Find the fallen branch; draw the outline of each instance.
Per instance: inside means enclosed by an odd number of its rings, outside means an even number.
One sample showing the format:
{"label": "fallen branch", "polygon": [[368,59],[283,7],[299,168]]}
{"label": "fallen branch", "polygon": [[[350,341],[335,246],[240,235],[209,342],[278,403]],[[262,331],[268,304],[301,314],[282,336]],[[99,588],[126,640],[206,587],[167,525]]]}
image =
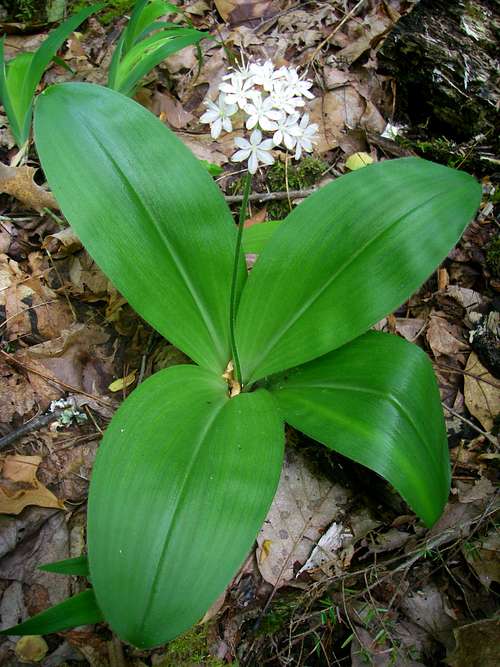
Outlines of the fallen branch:
{"label": "fallen branch", "polygon": [[[276,192],[266,193],[252,193],[249,197],[249,201],[257,201],[261,202],[282,200],[287,199],[302,199],[317,191],[317,187],[312,189],[302,190],[293,190]],[[232,195],[230,196],[224,196],[227,203],[240,203],[243,199],[243,195]]]}

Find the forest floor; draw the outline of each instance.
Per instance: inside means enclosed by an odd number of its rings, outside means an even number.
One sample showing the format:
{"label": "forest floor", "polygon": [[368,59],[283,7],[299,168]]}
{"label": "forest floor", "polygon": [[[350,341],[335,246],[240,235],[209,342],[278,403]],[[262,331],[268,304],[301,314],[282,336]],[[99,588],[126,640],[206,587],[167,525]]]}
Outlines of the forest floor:
{"label": "forest floor", "polygon": [[[440,268],[410,300],[376,326],[421,346],[430,356],[438,379],[448,432],[452,473],[451,498],[440,521],[429,532],[383,479],[289,429],[285,466],[277,496],[252,553],[204,623],[162,649],[146,652],[121,644],[103,624],[47,637],[40,664],[46,667],[66,665],[118,666],[257,665],[329,666],[338,665],[491,667],[500,664],[498,601],[500,586],[497,480],[499,459],[500,361],[499,351],[500,225],[494,214],[499,202],[500,163],[491,120],[499,104],[493,82],[484,79],[484,62],[492,59],[487,36],[477,37],[481,21],[498,30],[499,16],[476,13],[489,10],[490,3],[457,3],[457,11],[440,14],[441,24],[467,41],[479,64],[472,59],[466,86],[451,62],[411,61],[405,35],[426,34],[427,22],[435,22],[429,2],[390,0],[293,2],[285,0],[198,0],[180,5],[197,28],[207,30],[217,39],[202,43],[203,59],[199,69],[195,48],[188,47],[168,59],[149,75],[135,98],[175,131],[196,156],[221,168],[214,178],[228,198],[241,195],[241,170],[231,160],[234,134],[214,140],[199,118],[228,68],[241,58],[299,67],[314,83],[310,113],[321,135],[313,153],[295,167],[279,161],[256,177],[247,226],[283,218],[306,192],[347,172],[347,158],[360,151],[375,161],[414,154],[473,173],[482,183],[484,197],[479,214]],[[160,369],[188,359],[143,322],[95,265],[44,190],[44,180],[33,148],[27,164],[0,176],[0,420],[1,465],[0,492],[0,614],[5,628],[83,589],[83,580],[38,571],[36,566],[85,552],[86,497],[94,458],[102,434],[116,408],[140,380]],[[114,3],[116,11],[90,20],[68,40],[60,55],[76,74],[55,63],[46,73],[43,86],[72,78],[104,84],[114,41],[127,20],[118,14],[126,3]],[[37,47],[50,29],[9,24],[5,47],[7,58]],[[1,639],[0,664],[13,667],[30,661],[13,639]],[[0,159],[9,166],[17,151],[0,107]],[[333,526],[340,537],[324,559],[311,556],[315,543]],[[458,86],[465,109],[474,109],[475,127],[463,122],[448,92]],[[69,406],[50,414],[50,402],[65,398]],[[303,506],[316,507],[312,520],[300,513]],[[456,117],[441,113],[446,103],[454,107]],[[414,87],[426,84],[424,101]],[[475,66],[483,72],[481,81],[474,79]]]}

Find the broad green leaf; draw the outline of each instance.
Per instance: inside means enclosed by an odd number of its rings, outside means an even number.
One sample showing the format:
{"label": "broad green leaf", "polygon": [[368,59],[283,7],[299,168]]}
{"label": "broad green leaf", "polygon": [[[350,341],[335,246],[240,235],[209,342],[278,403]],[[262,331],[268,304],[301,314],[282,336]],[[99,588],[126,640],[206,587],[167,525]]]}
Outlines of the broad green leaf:
{"label": "broad green leaf", "polygon": [[[26,115],[27,111],[20,93],[32,62],[33,57],[32,53],[27,52],[20,54],[9,62],[6,71],[6,91],[15,120],[15,123],[9,119],[14,136],[17,142],[21,142],[23,138],[22,129],[26,121]],[[29,104],[30,117],[31,119],[31,109]],[[9,107],[5,105],[6,113]]]}
{"label": "broad green leaf", "polygon": [[453,246],[478,207],[481,195],[481,187],[470,175],[416,158],[408,158],[371,165],[340,178],[313,194],[291,212],[269,242],[252,271],[241,296],[236,332],[243,377],[246,383],[310,360],[341,346],[359,335],[404,301],[424,282]]}
{"label": "broad green leaf", "polygon": [[30,132],[33,100],[38,86],[45,70],[63,43],[79,25],[91,15],[102,8],[103,4],[98,4],[85,8],[69,18],[57,28],[51,32],[47,38],[34,53],[20,55],[7,64],[5,71],[3,44],[0,44],[0,94],[17,143],[20,147],[28,140]]}
{"label": "broad green leaf", "polygon": [[192,366],[178,366],[159,372],[140,385],[118,410],[106,432],[94,467],[89,502],[88,545],[91,576],[98,602],[107,620],[120,637],[138,647],[147,648],[166,642],[199,620],[229,582],[249,550],[271,502],[279,479],[284,443],[283,424],[273,397],[265,389],[228,398],[226,384],[211,372]]}
{"label": "broad green leaf", "polygon": [[294,427],[329,447],[377,472],[391,483],[429,527],[438,519],[448,498],[450,482],[449,459],[445,427],[439,392],[431,364],[426,354],[417,347],[398,337],[383,333],[369,332],[341,348],[304,365],[272,378],[270,388],[279,403],[284,419]]}
{"label": "broad green leaf", "polygon": [[[228,313],[236,230],[229,210],[218,188],[199,162],[177,137],[149,112],[135,102],[111,90],[92,84],[71,83],[51,87],[40,96],[35,113],[35,135],[37,148],[45,174],[63,212],[93,258],[135,310],[163,335],[202,366],[222,373],[230,358]],[[240,288],[244,278],[244,263],[240,257]]]}
{"label": "broad green leaf", "polygon": [[[126,43],[127,52],[135,42],[144,37],[145,32],[148,31],[151,26],[155,24],[160,17],[173,13],[182,14],[182,10],[178,7],[169,3],[166,3],[161,0],[152,0],[141,10],[137,23],[135,23],[134,28],[130,37],[130,43]],[[126,29],[128,29],[128,24]]]}
{"label": "broad green leaf", "polygon": [[104,620],[96,601],[93,589],[88,589],[83,592],[72,597],[34,616],[20,624],[0,631],[0,635],[44,635],[62,631],[83,625],[97,623]]}
{"label": "broad green leaf", "polygon": [[81,576],[89,577],[88,559],[86,555],[82,555],[82,556],[49,563],[39,566],[40,570],[59,574]]}
{"label": "broad green leaf", "polygon": [[132,95],[141,79],[145,76],[157,65],[169,56],[187,46],[198,43],[202,39],[209,36],[205,33],[189,28],[174,28],[161,31],[135,44],[123,57],[116,70],[113,88],[125,95]]}
{"label": "broad green leaf", "polygon": [[251,253],[260,254],[282,222],[281,220],[274,220],[263,223],[255,224],[243,230],[242,241],[243,248],[245,253]]}

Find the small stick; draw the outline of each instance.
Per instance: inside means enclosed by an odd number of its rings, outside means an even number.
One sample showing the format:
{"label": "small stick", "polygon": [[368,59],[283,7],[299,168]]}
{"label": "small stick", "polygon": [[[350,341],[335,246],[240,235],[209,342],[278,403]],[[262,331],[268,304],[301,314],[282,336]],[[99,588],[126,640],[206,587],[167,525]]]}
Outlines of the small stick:
{"label": "small stick", "polygon": [[0,438],[0,450],[5,448],[15,442],[28,433],[32,431],[37,430],[48,424],[53,420],[59,417],[62,413],[63,409],[57,409],[50,413],[39,415],[8,434]]}
{"label": "small stick", "polygon": [[498,445],[498,439],[491,434],[479,428],[471,421],[464,417],[454,410],[450,408],[443,403],[442,404],[443,408],[444,408],[453,415],[465,423],[469,426],[474,430],[489,440],[493,444],[496,446]]}
{"label": "small stick", "polygon": [[[292,199],[305,198],[319,189],[317,187],[305,190],[293,190],[276,192],[266,193],[252,193],[249,197],[249,201],[259,201],[261,202],[288,199]],[[243,200],[243,195],[232,195],[224,197],[227,203],[241,203]]]}

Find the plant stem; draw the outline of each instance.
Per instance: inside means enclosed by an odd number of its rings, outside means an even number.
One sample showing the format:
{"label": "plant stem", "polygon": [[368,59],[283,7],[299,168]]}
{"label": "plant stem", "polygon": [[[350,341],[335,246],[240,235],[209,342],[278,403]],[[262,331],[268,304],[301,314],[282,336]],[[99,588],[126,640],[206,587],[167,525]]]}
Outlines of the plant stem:
{"label": "plant stem", "polygon": [[251,175],[248,171],[245,177],[243,199],[241,205],[239,216],[236,245],[235,250],[230,298],[230,307],[229,324],[230,342],[235,373],[235,378],[241,385],[242,381],[241,368],[235,340],[235,328],[237,300],[237,292],[238,270],[242,240],[242,237],[252,179]]}

